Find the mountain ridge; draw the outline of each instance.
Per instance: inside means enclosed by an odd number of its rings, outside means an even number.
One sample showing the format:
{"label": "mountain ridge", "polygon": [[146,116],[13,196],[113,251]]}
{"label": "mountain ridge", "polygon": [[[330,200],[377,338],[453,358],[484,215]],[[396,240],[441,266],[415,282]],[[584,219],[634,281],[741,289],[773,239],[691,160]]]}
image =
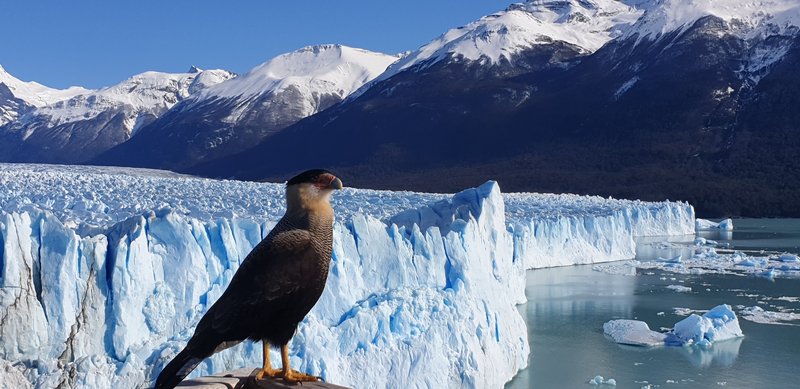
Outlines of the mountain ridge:
{"label": "mountain ridge", "polygon": [[[799,37],[791,26],[771,36],[741,35],[737,25],[715,15],[704,15],[687,26],[644,39],[635,34],[610,41],[589,55],[569,43],[557,42],[522,51],[514,61],[481,66],[480,61],[440,61],[421,68],[411,68],[371,84],[367,90],[343,104],[295,123],[268,141],[246,152],[187,170],[192,173],[220,177],[277,180],[310,164],[328,166],[357,186],[433,191],[448,191],[489,178],[499,180],[506,190],[570,192],[650,199],[667,197],[692,201],[703,215],[800,215],[800,200],[784,188],[800,189],[796,184],[776,184],[781,181],[800,182],[787,175],[760,173],[764,168],[741,159],[767,160],[795,171],[797,152],[783,149],[776,138],[797,137],[797,129],[785,128],[779,132],[752,131],[754,124],[744,124],[743,118],[761,98],[775,93],[759,83],[770,78],[797,49]],[[754,142],[774,143],[782,156],[777,162],[764,156],[776,151],[762,150],[759,156],[745,150]],[[530,64],[512,71],[491,72],[492,68],[512,66],[521,60]],[[332,156],[316,144],[343,151]],[[756,185],[751,194],[735,188]],[[787,112],[775,112],[778,117],[792,115]]]}
{"label": "mountain ridge", "polygon": [[360,86],[377,76],[398,57],[340,45],[318,45],[306,47],[275,57],[236,79],[215,85],[186,100],[149,125],[137,136],[99,156],[91,163],[165,168],[178,170],[244,150],[299,120],[339,103]]}
{"label": "mountain ridge", "polygon": [[[421,47],[398,56],[375,54],[381,65],[358,72],[300,74],[305,66],[318,71],[326,60],[293,61],[315,51],[369,53],[339,45],[312,46],[279,56],[232,80],[212,85],[181,101],[137,131],[136,135],[92,159],[90,163],[163,168],[215,177],[277,180],[312,165],[333,168],[354,185],[378,188],[449,191],[495,178],[512,190],[574,192],[656,200],[665,197],[692,201],[705,215],[800,215],[800,200],[791,190],[800,190],[799,153],[791,148],[799,134],[790,102],[800,101],[791,69],[800,48],[800,5],[788,0],[740,0],[722,3],[709,0],[535,0],[512,5],[507,9],[450,30]],[[0,117],[32,109],[0,88]],[[786,170],[783,177],[765,166]],[[751,195],[737,187],[753,187]]]}

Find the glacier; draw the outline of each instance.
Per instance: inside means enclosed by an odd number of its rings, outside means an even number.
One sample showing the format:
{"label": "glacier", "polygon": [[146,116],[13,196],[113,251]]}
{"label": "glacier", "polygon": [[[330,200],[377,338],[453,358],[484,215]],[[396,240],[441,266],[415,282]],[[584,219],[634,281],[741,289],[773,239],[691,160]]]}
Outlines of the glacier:
{"label": "glacier", "polygon": [[[637,236],[694,233],[693,207],[681,202],[653,203],[570,195],[502,194],[497,183],[491,182],[453,195],[347,189],[335,197],[334,251],[327,287],[318,304],[302,322],[290,346],[293,366],[341,385],[385,387],[500,387],[525,366],[530,352],[526,326],[515,304],[524,302],[525,269],[633,258]],[[219,297],[246,254],[269,232],[283,212],[283,186],[279,184],[210,180],[145,169],[0,164],[0,380],[14,387],[134,388],[147,386],[164,365],[184,345],[202,314]],[[260,345],[245,342],[203,361],[194,376],[260,364]]]}

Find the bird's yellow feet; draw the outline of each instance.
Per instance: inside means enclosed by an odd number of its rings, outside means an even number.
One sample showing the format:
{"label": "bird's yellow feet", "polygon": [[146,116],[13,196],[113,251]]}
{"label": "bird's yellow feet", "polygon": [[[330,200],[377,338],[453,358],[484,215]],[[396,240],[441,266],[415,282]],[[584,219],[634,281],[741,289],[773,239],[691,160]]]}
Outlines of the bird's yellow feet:
{"label": "bird's yellow feet", "polygon": [[287,374],[283,374],[283,379],[290,383],[313,382],[320,381],[322,378],[316,376],[310,375],[296,371],[296,370],[289,369]]}
{"label": "bird's yellow feet", "polygon": [[278,369],[266,368],[262,368],[256,375],[256,380],[261,380],[265,378],[272,378],[281,377],[284,375],[283,374],[282,370]]}

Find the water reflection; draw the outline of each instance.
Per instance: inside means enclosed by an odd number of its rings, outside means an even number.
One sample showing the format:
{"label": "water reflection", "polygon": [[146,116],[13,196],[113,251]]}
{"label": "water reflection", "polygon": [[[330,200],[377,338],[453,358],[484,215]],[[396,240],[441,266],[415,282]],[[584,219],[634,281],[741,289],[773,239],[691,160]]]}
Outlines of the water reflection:
{"label": "water reflection", "polygon": [[[685,387],[704,388],[718,387],[722,383],[735,383],[737,387],[786,387],[797,382],[797,364],[800,327],[779,326],[739,321],[746,337],[717,342],[709,350],[692,347],[662,347],[644,348],[618,345],[603,335],[602,324],[611,319],[636,319],[648,323],[651,329],[669,328],[685,317],[675,312],[675,308],[707,309],[722,303],[745,307],[757,305],[779,309],[787,307],[800,296],[800,279],[783,279],[767,282],[764,278],[711,274],[707,275],[642,272],[635,276],[606,274],[592,270],[592,265],[529,271],[526,291],[529,302],[519,307],[527,322],[532,349],[528,368],[521,372],[506,388],[573,388],[588,387],[587,380],[597,375],[616,379],[620,388],[641,387],[648,382],[665,388],[664,383],[691,383]],[[699,235],[720,243],[718,250],[732,250],[800,253],[800,220],[770,219],[766,220],[734,220],[734,233],[710,231]],[[691,255],[694,236],[680,237],[656,237],[637,240],[637,260],[651,260]],[[692,286],[692,293],[678,293],[666,288],[670,285]]]}
{"label": "water reflection", "polygon": [[599,276],[595,279],[587,280],[584,275],[576,275],[573,267],[547,269],[550,271],[528,271],[526,293],[529,302],[527,307],[528,311],[538,317],[584,316],[588,313],[594,313],[600,309],[604,312],[617,316],[624,317],[630,316],[634,305],[636,281],[635,277],[609,277],[601,273],[593,274]]}
{"label": "water reflection", "polygon": [[698,231],[697,236],[712,240],[719,241],[729,241],[733,239],[733,231],[721,230],[705,230],[703,231]]}
{"label": "water reflection", "polygon": [[682,347],[682,353],[690,362],[694,366],[700,368],[708,368],[714,366],[723,367],[727,368],[733,366],[739,354],[740,347],[744,338],[740,337],[714,343],[711,348],[705,349],[696,346]]}
{"label": "water reflection", "polygon": [[656,260],[659,258],[673,258],[679,255],[683,258],[690,258],[694,253],[694,249],[691,245],[695,238],[692,234],[685,236],[646,237],[640,237],[636,239],[636,259],[644,261]]}

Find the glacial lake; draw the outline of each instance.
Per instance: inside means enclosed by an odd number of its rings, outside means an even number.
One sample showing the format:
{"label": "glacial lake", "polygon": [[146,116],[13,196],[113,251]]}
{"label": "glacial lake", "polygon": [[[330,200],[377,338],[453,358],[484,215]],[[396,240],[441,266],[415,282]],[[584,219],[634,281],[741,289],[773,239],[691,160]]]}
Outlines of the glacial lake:
{"label": "glacial lake", "polygon": [[[654,270],[638,270],[637,276],[609,274],[593,270],[593,264],[528,271],[526,292],[528,303],[518,306],[527,323],[531,350],[527,368],[519,373],[505,388],[613,388],[607,385],[595,386],[587,382],[597,375],[616,380],[616,388],[769,388],[800,387],[798,364],[800,360],[800,321],[786,322],[782,325],[757,323],[743,319],[736,306],[758,306],[768,311],[800,312],[800,278],[769,279],[750,275],[742,276],[713,274],[687,275]],[[706,310],[720,304],[731,304],[738,316],[744,337],[716,343],[708,350],[691,347],[667,347],[643,348],[616,344],[603,334],[602,327],[606,321],[614,319],[635,319],[645,321],[654,331],[670,327],[687,316],[676,313],[675,308]],[[719,241],[723,246],[756,254],[765,251],[800,253],[800,219],[734,219],[735,231],[702,233],[698,235]],[[651,260],[665,254],[643,243],[637,249],[637,260]],[[692,292],[678,292],[668,289],[668,285],[691,286]],[[690,236],[682,239],[690,242],[695,238]]]}

